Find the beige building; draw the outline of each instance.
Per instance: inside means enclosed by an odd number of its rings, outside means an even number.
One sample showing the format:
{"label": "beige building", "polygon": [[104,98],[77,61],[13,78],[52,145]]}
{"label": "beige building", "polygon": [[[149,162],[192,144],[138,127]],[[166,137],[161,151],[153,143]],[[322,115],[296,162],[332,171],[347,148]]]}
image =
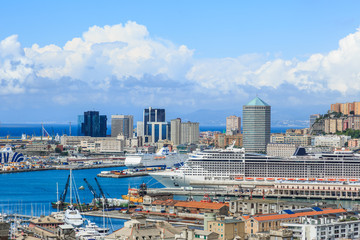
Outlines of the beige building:
{"label": "beige building", "polygon": [[241,133],[241,118],[233,115],[226,118],[226,135],[232,135],[236,134]]}
{"label": "beige building", "polygon": [[219,235],[218,239],[223,240],[232,240],[236,238],[237,239],[245,239],[244,222],[243,220],[235,219],[227,219],[223,217],[219,217],[215,220],[207,222],[207,229],[208,231],[217,233]]}
{"label": "beige building", "polygon": [[199,141],[199,134],[200,132],[199,127],[199,123],[195,122],[193,122],[187,121],[189,122],[185,122],[181,123],[181,144],[188,143],[198,143]]}
{"label": "beige building", "polygon": [[300,222],[301,218],[304,217],[316,216],[320,218],[327,215],[334,214],[345,214],[347,211],[343,209],[321,209],[321,211],[313,210],[313,209],[308,211],[296,210],[287,211],[287,213],[273,214],[265,215],[245,216],[240,217],[245,221],[245,234],[248,236],[259,233],[265,232],[269,232],[272,230],[277,230],[281,229],[284,223],[296,223]]}
{"label": "beige building", "polygon": [[283,157],[285,158],[293,156],[297,148],[298,147],[294,144],[278,143],[269,143],[267,146],[267,155],[272,156]]}
{"label": "beige building", "polygon": [[311,136],[306,134],[307,135],[303,135],[285,134],[277,133],[275,134],[271,134],[270,141],[270,143],[290,144],[294,144],[296,147],[301,146],[307,146],[311,145]]}
{"label": "beige building", "polygon": [[171,120],[171,140],[175,146],[181,144],[181,120],[182,119],[179,118]]}
{"label": "beige building", "polygon": [[111,136],[113,137],[117,137],[118,135],[122,135],[126,137],[127,138],[132,138],[133,136],[133,116],[131,115],[112,115],[111,118]]}
{"label": "beige building", "polygon": [[125,138],[123,135],[116,137],[101,137],[79,136],[65,136],[61,137],[61,144],[64,146],[74,146],[81,147],[82,151],[94,152],[99,153],[105,153],[109,152],[118,153],[123,151],[124,150],[125,142]]}

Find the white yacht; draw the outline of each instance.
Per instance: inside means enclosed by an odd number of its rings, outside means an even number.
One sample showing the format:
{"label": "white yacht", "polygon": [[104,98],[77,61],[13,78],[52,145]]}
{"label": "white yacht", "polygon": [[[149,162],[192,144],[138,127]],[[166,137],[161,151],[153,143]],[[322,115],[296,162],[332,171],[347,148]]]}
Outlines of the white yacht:
{"label": "white yacht", "polygon": [[83,219],[81,215],[79,210],[74,207],[72,203],[72,193],[73,189],[72,185],[73,181],[72,175],[72,171],[70,168],[70,185],[69,189],[70,193],[70,204],[66,210],[64,215],[64,219],[65,223],[69,224],[75,227],[78,227],[82,225],[83,223]]}
{"label": "white yacht", "polygon": [[130,154],[126,155],[125,163],[125,167],[126,166],[130,168],[145,167],[161,167],[165,168],[170,167],[179,167],[183,164],[187,157],[187,155],[185,154],[180,154],[176,152],[170,152],[169,148],[167,147],[162,147],[157,153],[153,154],[140,153],[134,154]]}
{"label": "white yacht", "polygon": [[99,228],[96,224],[87,219],[86,218],[87,224],[85,227],[81,228],[77,228],[76,233],[76,235],[77,239],[82,240],[103,240],[104,238],[104,233],[108,231],[108,229]]}
{"label": "white yacht", "polygon": [[217,183],[223,181],[305,181],[320,182],[324,184],[337,182],[340,183],[360,184],[360,156],[346,150],[340,150],[330,153],[325,153],[313,155],[307,155],[304,149],[299,148],[293,157],[287,158],[274,157],[252,153],[246,153],[244,149],[233,148],[233,145],[225,149],[210,149],[202,151],[197,151],[190,155],[184,166],[179,169],[160,172],[154,172],[149,174],[165,186],[170,188],[179,187],[186,187],[190,186],[197,187],[203,186],[207,182]]}
{"label": "white yacht", "polygon": [[69,205],[65,212],[64,219],[65,223],[69,224],[75,227],[78,227],[82,225],[83,223],[83,219],[81,215],[79,210],[77,209],[72,205]]}

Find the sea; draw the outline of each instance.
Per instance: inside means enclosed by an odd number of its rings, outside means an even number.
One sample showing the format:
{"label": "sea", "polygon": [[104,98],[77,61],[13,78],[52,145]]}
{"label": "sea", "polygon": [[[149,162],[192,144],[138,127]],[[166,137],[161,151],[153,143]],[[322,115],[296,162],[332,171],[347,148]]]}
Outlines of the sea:
{"label": "sea", "polygon": [[[44,170],[44,171],[13,173],[0,174],[0,209],[1,213],[15,213],[35,216],[48,215],[53,212],[58,210],[51,208],[51,202],[56,202],[59,194],[64,190],[69,172],[68,170]],[[129,187],[134,187],[138,188],[140,184],[145,183],[152,188],[160,188],[164,186],[149,176],[143,177],[119,178],[97,178],[107,197],[112,198],[119,198],[127,193]],[[73,170],[72,173],[75,184],[74,189],[82,203],[88,203],[92,201],[93,197],[84,180],[85,177],[91,185],[97,190],[98,189],[94,178],[102,171],[119,170],[124,169],[124,167],[116,167],[114,168],[103,168],[93,169]],[[117,219],[107,219],[108,226],[112,226],[114,230],[123,227],[125,220]],[[86,218],[102,226],[103,218],[86,216]],[[78,190],[80,186],[84,186],[85,190]],[[66,200],[69,203],[69,191]]]}
{"label": "sea", "polygon": [[[22,134],[26,134],[28,136],[43,136],[41,135],[48,136],[46,135],[54,136],[58,135],[60,136],[65,134],[74,136],[78,135],[78,126],[74,124],[71,125],[67,124],[24,124],[16,124],[0,123],[0,138],[7,138],[5,137],[14,138],[18,138],[22,136]],[[214,131],[223,132],[227,129],[225,126],[204,126],[200,125],[200,131]],[[271,133],[285,133],[286,129],[291,128],[289,127],[271,127]],[[107,135],[111,135],[111,126],[108,126],[107,131]],[[292,128],[299,128],[301,127],[290,127]]]}

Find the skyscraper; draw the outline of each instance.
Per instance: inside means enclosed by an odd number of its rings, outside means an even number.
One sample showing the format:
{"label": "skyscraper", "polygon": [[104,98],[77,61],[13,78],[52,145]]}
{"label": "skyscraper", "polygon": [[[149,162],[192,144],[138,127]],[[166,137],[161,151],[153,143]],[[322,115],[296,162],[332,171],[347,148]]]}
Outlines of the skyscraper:
{"label": "skyscraper", "polygon": [[226,118],[226,135],[233,135],[241,132],[241,118],[236,116],[230,116]]}
{"label": "skyscraper", "polygon": [[271,106],[266,103],[258,97],[256,97],[246,105],[243,106],[243,146],[247,152],[266,152],[266,147],[270,140],[271,113]]}
{"label": "skyscraper", "polygon": [[111,136],[113,137],[117,137],[118,135],[122,135],[126,137],[127,138],[132,138],[133,134],[133,116],[131,115],[112,115],[111,120]]}
{"label": "skyscraper", "polygon": [[181,144],[181,120],[182,119],[179,118],[171,120],[171,140],[175,146]]}
{"label": "skyscraper", "polygon": [[144,109],[143,116],[143,129],[144,129],[143,133],[146,137],[146,135],[152,135],[150,134],[149,134],[149,130],[148,123],[151,122],[165,122],[165,109],[152,109],[150,106],[148,109]]}
{"label": "skyscraper", "polygon": [[99,137],[106,137],[107,127],[107,116],[105,115],[99,115],[99,111],[87,111],[89,112],[84,112],[84,115],[79,115],[78,118],[78,135],[84,136]]}
{"label": "skyscraper", "polygon": [[197,122],[193,122],[187,121],[189,122],[185,122],[181,123],[181,144],[188,143],[198,143],[199,141],[199,123]]}

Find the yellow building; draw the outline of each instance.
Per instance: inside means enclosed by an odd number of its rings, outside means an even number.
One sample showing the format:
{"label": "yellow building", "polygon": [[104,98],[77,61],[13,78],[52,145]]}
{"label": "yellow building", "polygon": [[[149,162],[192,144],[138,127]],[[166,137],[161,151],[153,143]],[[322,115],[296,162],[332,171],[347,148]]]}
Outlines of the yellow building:
{"label": "yellow building", "polygon": [[236,237],[238,237],[241,239],[245,239],[245,235],[244,222],[243,220],[235,219],[231,219],[219,218],[217,219],[212,221],[208,221],[207,224],[207,230],[211,232],[214,232],[220,235],[218,239],[223,240],[232,240]]}

